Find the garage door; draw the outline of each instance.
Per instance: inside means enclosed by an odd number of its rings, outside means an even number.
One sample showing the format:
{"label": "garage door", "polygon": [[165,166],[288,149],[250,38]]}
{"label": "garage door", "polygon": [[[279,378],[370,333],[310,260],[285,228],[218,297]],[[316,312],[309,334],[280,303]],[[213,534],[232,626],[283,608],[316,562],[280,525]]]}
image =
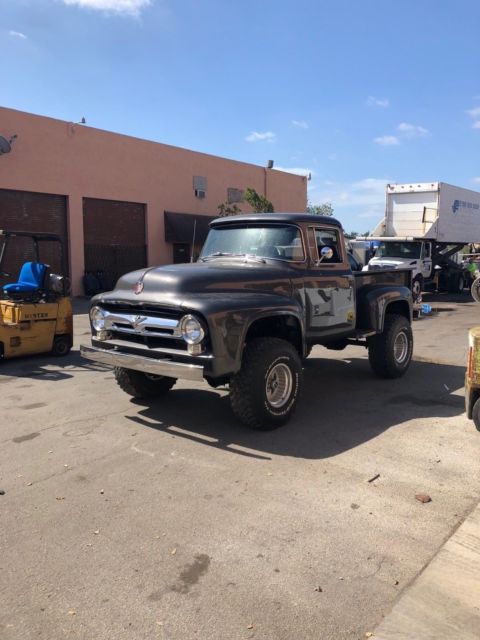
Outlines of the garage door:
{"label": "garage door", "polygon": [[[0,189],[0,229],[7,230],[45,232],[58,234],[63,240],[66,261],[68,264],[67,219],[67,200],[65,196],[61,195],[38,193],[14,190]],[[3,270],[13,274],[13,278],[0,277],[0,286],[17,278],[18,273],[23,263],[34,259],[33,244],[24,238],[18,238],[10,241],[5,256]],[[41,245],[40,259],[51,266],[52,271],[61,273],[61,263],[57,244],[48,242]]]}
{"label": "garage door", "polygon": [[130,271],[145,267],[147,262],[145,223],[145,205],[141,203],[84,198],[83,203],[83,213],[85,256],[85,271],[89,273],[101,272],[105,288],[111,288],[120,276]]}

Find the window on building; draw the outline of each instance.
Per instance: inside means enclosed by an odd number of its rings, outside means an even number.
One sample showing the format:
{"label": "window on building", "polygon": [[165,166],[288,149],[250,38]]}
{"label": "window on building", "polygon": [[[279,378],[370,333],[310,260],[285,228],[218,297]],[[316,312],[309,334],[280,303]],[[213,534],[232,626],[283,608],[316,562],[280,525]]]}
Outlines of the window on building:
{"label": "window on building", "polygon": [[195,197],[202,199],[206,197],[207,187],[207,178],[203,176],[193,176],[193,186]]}
{"label": "window on building", "polygon": [[234,188],[228,188],[227,191],[227,202],[230,204],[243,202],[243,191],[242,189]]}

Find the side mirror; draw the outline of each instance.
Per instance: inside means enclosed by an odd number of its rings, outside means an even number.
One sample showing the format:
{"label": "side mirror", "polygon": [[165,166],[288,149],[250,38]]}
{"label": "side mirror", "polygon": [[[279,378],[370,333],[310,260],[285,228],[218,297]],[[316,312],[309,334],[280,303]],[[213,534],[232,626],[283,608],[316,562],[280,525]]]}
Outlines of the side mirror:
{"label": "side mirror", "polygon": [[328,260],[332,258],[333,254],[333,250],[332,248],[327,246],[323,246],[320,251],[320,259],[315,262],[316,266],[317,266],[325,260]]}

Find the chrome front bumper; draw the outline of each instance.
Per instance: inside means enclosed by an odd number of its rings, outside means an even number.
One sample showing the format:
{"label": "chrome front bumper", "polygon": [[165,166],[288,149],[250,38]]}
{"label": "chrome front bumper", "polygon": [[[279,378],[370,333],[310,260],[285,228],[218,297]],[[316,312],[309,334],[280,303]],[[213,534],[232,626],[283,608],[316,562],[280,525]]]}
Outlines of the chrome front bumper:
{"label": "chrome front bumper", "polygon": [[177,362],[167,359],[155,359],[147,357],[124,353],[118,351],[103,349],[85,345],[80,345],[80,351],[82,356],[95,362],[115,367],[121,367],[140,371],[150,374],[195,381],[202,381],[204,370],[202,366]]}

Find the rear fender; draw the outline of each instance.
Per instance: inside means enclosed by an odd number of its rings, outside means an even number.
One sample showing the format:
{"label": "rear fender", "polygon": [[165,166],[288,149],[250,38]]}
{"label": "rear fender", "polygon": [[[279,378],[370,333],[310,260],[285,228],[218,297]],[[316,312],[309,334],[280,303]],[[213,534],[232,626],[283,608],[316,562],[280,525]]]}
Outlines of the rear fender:
{"label": "rear fender", "polygon": [[387,313],[395,313],[403,316],[411,323],[413,312],[412,299],[412,293],[408,287],[388,286],[383,287],[376,287],[368,291],[362,291],[357,304],[357,328],[363,330],[372,330],[378,333],[383,332],[385,317]]}

